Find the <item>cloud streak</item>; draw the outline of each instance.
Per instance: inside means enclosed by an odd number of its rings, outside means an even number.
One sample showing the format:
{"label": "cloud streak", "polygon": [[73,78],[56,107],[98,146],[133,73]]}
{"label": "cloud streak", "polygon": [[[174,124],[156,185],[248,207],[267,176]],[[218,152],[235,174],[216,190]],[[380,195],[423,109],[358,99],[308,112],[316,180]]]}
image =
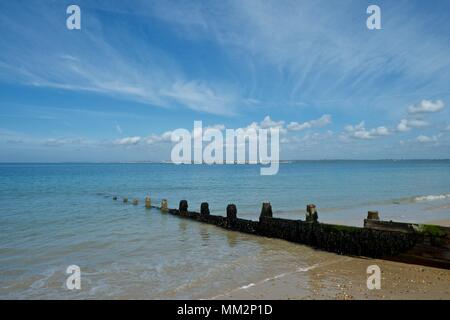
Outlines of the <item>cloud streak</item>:
{"label": "cloud streak", "polygon": [[[147,42],[143,34],[137,34],[131,30],[118,30],[116,26],[110,25],[112,32],[108,32],[104,23],[93,14],[83,16],[83,24],[90,26],[78,31],[69,31],[58,25],[60,14],[53,5],[42,11],[30,4],[22,4],[16,11],[16,19],[9,19],[7,11],[0,12],[0,27],[3,34],[8,35],[0,45],[0,78],[4,81],[16,81],[27,85],[77,91],[84,91],[106,95],[158,107],[171,108],[179,107],[201,112],[222,115],[233,115],[240,96],[231,86],[224,86],[214,81],[205,81],[191,76],[185,72],[185,66],[181,64],[168,53]],[[112,37],[118,37],[119,42]],[[14,42],[14,46],[9,45]]]}

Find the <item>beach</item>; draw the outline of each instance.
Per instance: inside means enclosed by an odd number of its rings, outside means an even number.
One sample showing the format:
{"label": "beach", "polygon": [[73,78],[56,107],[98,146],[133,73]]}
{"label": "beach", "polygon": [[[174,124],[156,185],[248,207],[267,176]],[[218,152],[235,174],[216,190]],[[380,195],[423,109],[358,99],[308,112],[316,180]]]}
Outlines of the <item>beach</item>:
{"label": "beach", "polygon": [[[304,269],[300,269],[269,277],[258,282],[249,284],[214,298],[221,299],[264,299],[271,300],[275,299],[302,300],[308,299],[315,300],[403,300],[450,300],[450,270],[378,259],[373,259],[361,257],[346,257],[324,252],[322,254],[329,257],[325,263]],[[371,290],[367,289],[367,268],[370,264],[380,266],[381,274],[381,288]],[[444,226],[450,226],[450,219],[435,221],[430,221],[429,224]],[[309,276],[310,282],[305,291],[305,273]]]}
{"label": "beach", "polygon": [[[243,287],[218,297],[220,299],[307,299],[318,300],[322,299],[341,300],[377,300],[418,299],[433,300],[450,299],[450,271],[447,270],[375,259],[355,258],[338,256],[330,257],[330,263],[304,271],[295,271],[282,275],[275,276],[252,285]],[[376,264],[381,268],[381,290],[368,290],[366,283],[368,275],[366,272],[367,266]],[[306,272],[309,279],[308,285],[305,290],[304,274],[298,275]]]}
{"label": "beach", "polygon": [[[401,299],[414,300],[450,300],[450,270],[420,265],[410,264],[380,259],[374,259],[362,257],[348,257],[325,252],[317,252],[325,261],[306,268],[301,268],[280,274],[272,275],[259,281],[236,288],[212,298],[215,299],[251,299],[274,300],[278,299],[289,300],[395,300]],[[367,267],[377,265],[381,271],[381,288],[369,290],[367,286]],[[450,226],[450,219],[437,221],[429,221],[430,224],[445,226]],[[305,278],[309,279],[305,286]]]}

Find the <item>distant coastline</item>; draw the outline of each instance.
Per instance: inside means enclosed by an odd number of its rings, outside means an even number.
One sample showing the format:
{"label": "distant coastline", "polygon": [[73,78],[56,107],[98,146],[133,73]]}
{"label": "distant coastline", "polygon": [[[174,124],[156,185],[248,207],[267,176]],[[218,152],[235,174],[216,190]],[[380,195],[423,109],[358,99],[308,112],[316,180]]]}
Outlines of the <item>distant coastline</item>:
{"label": "distant coastline", "polygon": [[[417,162],[434,161],[438,162],[445,161],[450,161],[450,159],[446,158],[431,159],[419,158],[415,159],[313,159],[279,160],[279,164],[300,163],[323,162]],[[7,164],[173,164],[171,160],[151,161],[144,160],[140,161],[47,161],[49,162],[43,161],[0,161],[0,165]],[[245,164],[259,164],[258,162],[252,163],[246,162]],[[235,162],[234,164],[244,164]]]}

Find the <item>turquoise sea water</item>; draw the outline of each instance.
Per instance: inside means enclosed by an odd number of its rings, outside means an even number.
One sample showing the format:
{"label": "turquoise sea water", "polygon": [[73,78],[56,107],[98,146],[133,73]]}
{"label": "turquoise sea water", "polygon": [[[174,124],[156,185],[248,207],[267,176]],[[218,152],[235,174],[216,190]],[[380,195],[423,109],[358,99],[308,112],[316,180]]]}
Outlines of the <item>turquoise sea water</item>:
{"label": "turquoise sea water", "polygon": [[[275,216],[303,219],[306,203],[317,204],[320,221],[361,225],[367,210],[379,210],[382,219],[417,222],[450,219],[450,161],[306,161],[281,164],[279,172],[276,176],[259,176],[259,165],[220,165],[124,164],[0,164],[0,298],[209,298],[277,274],[310,267],[326,258],[311,249],[282,241],[244,235],[162,214],[155,210],[145,210],[142,199],[149,194],[155,204],[167,197],[170,207],[177,207],[180,199],[187,199],[191,210],[198,210],[201,202],[209,201],[212,213],[225,215],[226,204],[236,203],[239,217],[257,219],[262,201],[271,201]],[[82,273],[82,290],[70,291],[65,286],[65,269],[72,264],[80,266]],[[141,199],[138,207],[111,200],[111,195]]]}

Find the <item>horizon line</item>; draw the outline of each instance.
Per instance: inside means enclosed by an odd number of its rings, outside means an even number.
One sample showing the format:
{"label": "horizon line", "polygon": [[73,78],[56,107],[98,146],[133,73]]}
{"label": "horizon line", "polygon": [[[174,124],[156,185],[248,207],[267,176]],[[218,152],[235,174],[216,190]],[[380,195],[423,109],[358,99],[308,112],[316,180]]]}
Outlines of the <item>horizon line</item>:
{"label": "horizon line", "polygon": [[[176,164],[169,160],[153,161],[149,160],[143,160],[139,161],[0,161],[0,164]],[[274,161],[272,162],[277,162],[283,164],[295,162],[321,162],[344,161],[450,161],[450,158],[392,158],[370,159],[353,159],[337,158],[335,159],[288,159],[284,160]],[[251,163],[246,161],[245,163],[240,163],[236,162],[232,163],[219,163],[209,164],[203,163],[194,165],[209,165],[230,164],[263,165],[259,162],[253,162]]]}

